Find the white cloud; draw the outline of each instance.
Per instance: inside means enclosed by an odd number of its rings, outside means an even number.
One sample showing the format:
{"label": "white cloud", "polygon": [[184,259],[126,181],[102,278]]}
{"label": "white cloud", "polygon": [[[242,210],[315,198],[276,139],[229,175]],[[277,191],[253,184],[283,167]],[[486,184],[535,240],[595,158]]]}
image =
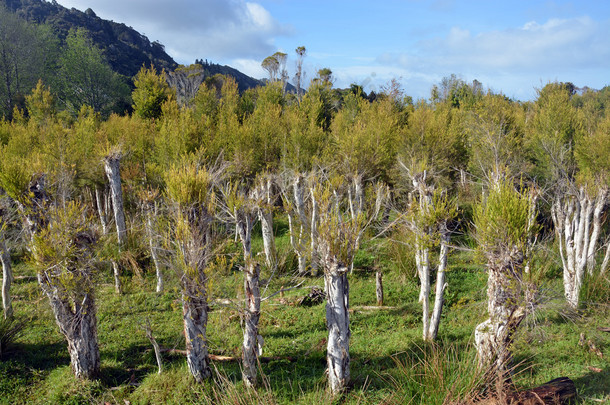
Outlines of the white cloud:
{"label": "white cloud", "polygon": [[[445,38],[440,38],[419,43],[417,51],[413,54],[382,55],[381,60],[388,62],[393,61],[399,65],[411,68],[423,65],[448,67],[460,69],[474,67],[478,69],[518,69],[527,71],[553,68],[597,66],[608,61],[610,56],[610,44],[607,40],[610,31],[608,27],[597,23],[587,17],[568,20],[550,20],[544,24],[530,22],[519,28],[500,31],[485,32],[473,36],[469,31],[454,27]],[[425,56],[424,58],[414,56],[415,54]]]}
{"label": "white cloud", "polygon": [[581,84],[595,85],[587,81],[586,72],[597,72],[610,67],[610,24],[606,22],[597,22],[588,17],[567,19],[551,19],[543,23],[532,21],[516,28],[484,32],[474,34],[467,30],[457,27],[452,28],[446,36],[419,42],[413,51],[402,53],[387,53],[378,57],[377,63],[396,66],[411,72],[424,72],[441,77],[454,73],[466,75],[470,80],[486,78],[491,80],[484,85],[495,86],[502,84],[512,83],[511,88],[527,88],[532,89],[542,81],[554,80],[585,81]]}
{"label": "white cloud", "polygon": [[275,52],[274,38],[292,34],[292,27],[281,24],[260,4],[241,0],[175,0],[171,2],[164,0],[131,0],[127,1],[105,0],[58,0],[62,5],[79,9],[92,8],[100,17],[124,23],[147,35],[151,40],[157,40],[166,46],[168,51],[178,62],[193,63],[195,58],[209,59],[216,62],[229,60],[235,58],[254,58],[261,59]]}

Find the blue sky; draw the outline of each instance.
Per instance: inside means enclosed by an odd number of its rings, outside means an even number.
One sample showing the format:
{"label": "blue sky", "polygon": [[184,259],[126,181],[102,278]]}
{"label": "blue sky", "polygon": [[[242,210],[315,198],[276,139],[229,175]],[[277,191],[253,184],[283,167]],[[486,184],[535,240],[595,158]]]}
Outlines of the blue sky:
{"label": "blue sky", "polygon": [[578,87],[587,86],[598,89],[610,84],[610,1],[602,0],[559,1],[433,0],[251,0],[59,0],[60,4],[82,10],[90,7],[101,17],[127,24],[165,45],[168,53],[180,63],[189,64],[198,58],[229,65],[257,78],[266,76],[259,63],[278,50],[289,55],[287,67],[293,73],[296,47],[303,45],[308,49],[304,66],[308,80],[314,77],[317,70],[326,66],[333,71],[336,87],[346,87],[353,83],[364,85],[366,91],[379,90],[393,78],[400,82],[406,94],[416,98],[429,98],[431,86],[446,76],[456,74],[466,81],[479,80],[485,86],[514,98],[525,100],[536,98],[536,89],[551,81],[571,81]]}

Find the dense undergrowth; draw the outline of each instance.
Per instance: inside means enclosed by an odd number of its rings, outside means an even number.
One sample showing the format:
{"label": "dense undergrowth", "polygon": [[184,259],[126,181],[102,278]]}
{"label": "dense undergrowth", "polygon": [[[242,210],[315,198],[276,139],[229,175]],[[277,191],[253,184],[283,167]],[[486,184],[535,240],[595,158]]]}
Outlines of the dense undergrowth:
{"label": "dense undergrowth", "polygon": [[[440,404],[470,398],[483,382],[476,371],[475,353],[472,343],[474,327],[486,316],[486,273],[474,261],[472,251],[454,251],[451,257],[445,306],[438,341],[432,345],[421,340],[421,309],[417,302],[418,286],[412,270],[398,248],[380,250],[365,247],[357,257],[355,269],[350,278],[352,384],[349,391],[341,398],[332,399],[326,392],[325,367],[326,330],[324,304],[300,306],[294,303],[313,286],[323,287],[323,279],[314,277],[298,278],[286,273],[272,277],[263,297],[301,283],[297,288],[263,301],[260,329],[265,342],[263,355],[271,359],[260,364],[261,384],[256,391],[243,387],[239,362],[213,361],[214,378],[208,383],[198,386],[189,375],[184,357],[178,351],[184,348],[179,288],[171,275],[164,294],[154,294],[154,274],[125,276],[125,295],[118,296],[112,287],[110,271],[101,271],[97,293],[99,336],[102,366],[99,380],[78,382],[71,373],[66,345],[58,331],[49,307],[34,279],[19,279],[14,286],[16,316],[24,328],[4,351],[0,364],[0,404],[34,403],[73,404],[85,403],[138,404],[156,403],[273,404],[345,403],[350,404]],[[578,403],[596,404],[610,399],[610,370],[607,358],[610,346],[610,333],[598,329],[609,326],[610,312],[607,280],[589,279],[583,291],[584,308],[578,312],[569,311],[562,297],[560,273],[553,265],[540,261],[537,266],[546,269],[537,279],[540,289],[540,305],[524,324],[514,345],[515,359],[514,380],[518,387],[533,387],[560,376],[566,376],[574,380],[579,394]],[[239,311],[243,276],[235,267],[212,277],[210,284],[211,315],[208,330],[209,347],[212,354],[240,357],[242,333]],[[147,320],[160,347],[170,350],[163,354],[164,372],[158,375],[153,349],[144,332]],[[374,272],[377,268],[384,272],[385,307],[376,310]],[[24,264],[16,268],[16,275],[34,275],[33,271]],[[586,342],[594,344],[606,357],[600,358]],[[289,267],[291,258],[287,254],[283,263]],[[287,251],[280,237],[278,247]]]}

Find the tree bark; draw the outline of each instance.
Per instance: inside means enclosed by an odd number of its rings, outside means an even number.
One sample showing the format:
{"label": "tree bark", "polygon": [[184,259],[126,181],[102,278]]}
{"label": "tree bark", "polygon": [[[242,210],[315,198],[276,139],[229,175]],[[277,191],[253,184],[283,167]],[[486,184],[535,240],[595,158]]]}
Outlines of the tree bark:
{"label": "tree bark", "polygon": [[[120,163],[121,155],[116,153],[105,157],[104,164],[106,174],[109,181],[113,208],[119,248],[119,252],[123,248],[126,242],[126,225],[124,212],[122,191],[120,171]],[[120,278],[120,268],[117,262],[113,260],[112,263],[116,292],[120,294],[122,292],[122,288]]]}
{"label": "tree bark", "polygon": [[506,377],[509,371],[512,357],[511,349],[514,333],[524,318],[526,313],[521,296],[522,284],[521,278],[524,257],[522,252],[516,247],[511,251],[500,252],[497,257],[490,259],[488,263],[488,310],[489,318],[475,328],[475,344],[478,355],[478,364],[480,369],[492,372],[502,379]]}
{"label": "tree bark", "polygon": [[253,387],[256,385],[259,349],[258,347],[259,339],[258,328],[261,302],[259,280],[260,270],[260,266],[251,260],[246,266],[244,282],[246,304],[244,322],[244,338],[242,351],[243,355],[243,363],[242,378],[247,387]]}
{"label": "tree bark", "polygon": [[595,254],[597,250],[598,241],[602,224],[602,214],[608,192],[606,188],[600,188],[595,198],[591,199],[582,186],[577,193],[557,198],[552,207],[552,217],[559,242],[560,254],[562,259],[563,271],[564,293],[569,306],[575,310],[579,305],[579,297],[586,269],[591,274],[595,265]]}
{"label": "tree bark", "polygon": [[188,284],[183,286],[184,291],[182,295],[184,329],[186,341],[186,350],[187,364],[190,372],[198,384],[211,377],[210,361],[208,355],[206,332],[208,316],[207,313],[207,296],[205,290],[199,283],[188,282]]}
{"label": "tree bark", "polygon": [[265,254],[266,264],[271,273],[273,274],[277,268],[277,254],[275,245],[275,241],[273,229],[273,206],[276,198],[273,195],[273,182],[271,177],[263,179],[259,192],[262,194],[262,206],[258,206],[258,215],[261,222],[261,226],[263,241],[263,246]]}
{"label": "tree bark", "polygon": [[444,305],[444,291],[448,285],[445,281],[445,272],[447,264],[449,237],[449,232],[445,230],[447,226],[443,226],[445,229],[442,233],[440,245],[440,249],[439,262],[437,270],[437,274],[434,305],[432,314],[428,328],[427,335],[424,339],[430,341],[435,340],[438,334],[443,305]]}
{"label": "tree bark", "polygon": [[10,292],[13,279],[13,275],[10,254],[5,244],[4,236],[0,233],[0,260],[2,263],[3,278],[2,285],[2,299],[4,319],[12,318],[13,314],[12,299]]}
{"label": "tree bark", "polygon": [[106,235],[108,232],[108,223],[107,214],[109,207],[108,199],[100,191],[98,187],[95,187],[95,199],[96,207],[102,228],[103,235]]}
{"label": "tree bark", "polygon": [[377,305],[379,306],[383,306],[384,302],[383,280],[383,275],[381,271],[377,271],[376,274],[376,293]]}
{"label": "tree bark", "polygon": [[244,290],[245,294],[244,329],[242,352],[242,377],[244,382],[247,387],[254,387],[256,384],[257,376],[258,340],[259,342],[258,326],[260,315],[260,309],[261,303],[259,279],[260,273],[260,266],[252,259],[251,246],[251,235],[255,217],[252,213],[245,210],[240,210],[235,213],[237,231],[243,246],[245,267],[244,270]]}
{"label": "tree bark", "polygon": [[61,287],[54,285],[52,278],[41,272],[38,277],[43,292],[47,295],[60,331],[67,341],[71,362],[71,367],[75,376],[80,379],[91,379],[97,377],[99,373],[100,361],[97,332],[97,322],[95,302],[91,286],[84,286],[80,291],[76,291],[76,297],[68,297]]}
{"label": "tree bark", "polygon": [[157,281],[156,288],[156,292],[159,293],[163,292],[164,286],[163,273],[162,273],[157,252],[157,245],[155,242],[155,235],[153,223],[153,218],[156,214],[153,202],[145,206],[146,224],[146,231],[148,238],[149,249],[155,268],[156,277]]}
{"label": "tree bark", "polygon": [[205,208],[200,203],[187,208],[182,208],[179,218],[188,229],[177,240],[178,247],[182,261],[179,265],[182,270],[180,274],[180,280],[182,295],[184,331],[185,332],[187,364],[190,372],[196,381],[200,383],[212,376],[208,352],[206,331],[208,318],[207,293],[207,277],[205,270],[211,255],[210,225],[212,218]]}
{"label": "tree bark", "polygon": [[327,297],[326,312],[327,327],[329,332],[327,346],[327,359],[329,387],[333,394],[341,393],[346,387],[350,378],[350,367],[349,344],[350,335],[349,322],[349,285],[347,277],[348,267],[331,257],[325,261],[325,285]]}

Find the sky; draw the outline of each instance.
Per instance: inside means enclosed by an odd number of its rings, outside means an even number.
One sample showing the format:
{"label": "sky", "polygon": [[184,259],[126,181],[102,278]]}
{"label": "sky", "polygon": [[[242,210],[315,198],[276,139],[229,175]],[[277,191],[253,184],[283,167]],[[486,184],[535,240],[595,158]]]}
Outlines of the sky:
{"label": "sky", "polygon": [[383,90],[393,78],[399,82],[405,94],[417,99],[428,98],[433,85],[453,74],[468,82],[478,80],[486,88],[519,100],[535,100],[536,90],[553,81],[573,82],[576,86],[598,89],[610,84],[610,0],[545,1],[527,0],[171,0],[57,0],[60,4],[83,11],[90,7],[99,17],[124,23],[165,46],[166,52],[179,63],[187,65],[198,59],[231,66],[255,78],[267,77],[260,64],[264,58],[278,51],[288,54],[287,68],[292,78],[294,73],[297,47],[305,45],[307,52],[304,60],[305,82],[312,80],[320,68],[331,68],[335,87],[347,87],[353,83],[362,85],[367,92]]}

